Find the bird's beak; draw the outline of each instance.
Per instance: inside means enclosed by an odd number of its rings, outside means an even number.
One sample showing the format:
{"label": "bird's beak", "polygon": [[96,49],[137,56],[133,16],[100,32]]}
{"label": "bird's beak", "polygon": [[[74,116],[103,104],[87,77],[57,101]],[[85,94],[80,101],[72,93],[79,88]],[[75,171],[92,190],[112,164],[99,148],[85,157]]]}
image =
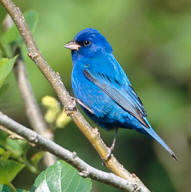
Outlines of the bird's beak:
{"label": "bird's beak", "polygon": [[65,48],[72,50],[79,50],[80,46],[81,47],[76,41],[73,40],[69,42],[64,45]]}

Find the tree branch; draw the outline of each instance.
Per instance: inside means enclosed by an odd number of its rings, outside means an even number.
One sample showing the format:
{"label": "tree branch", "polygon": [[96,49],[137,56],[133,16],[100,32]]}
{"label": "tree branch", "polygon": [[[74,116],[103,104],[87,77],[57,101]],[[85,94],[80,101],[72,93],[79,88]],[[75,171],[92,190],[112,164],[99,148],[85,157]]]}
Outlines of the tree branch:
{"label": "tree branch", "polygon": [[[41,112],[40,108],[37,102],[33,93],[32,89],[26,70],[25,65],[20,55],[16,62],[14,66],[14,69],[15,75],[17,79],[18,87],[21,94],[21,96],[23,100],[27,117],[32,127],[36,132],[45,137],[51,140],[53,140],[53,134],[48,127]],[[53,155],[47,152],[46,152],[43,158],[44,163],[47,167],[55,163],[56,159]],[[14,24],[10,16],[9,17],[8,13],[3,22],[3,25],[6,30],[8,29]],[[20,48],[18,48],[17,51],[20,54]]]}
{"label": "tree branch", "polygon": [[[19,8],[15,6],[15,4],[10,0],[0,0],[0,1],[12,18],[16,25],[26,45],[28,50],[28,54],[31,58],[36,64],[52,86],[57,94],[60,100],[66,109],[75,109],[75,103],[70,96],[60,78],[59,74],[54,72],[43,57],[38,49],[36,44],[30,32],[22,14]],[[99,154],[102,159],[106,160],[108,155],[109,151],[108,147],[104,143],[102,139],[101,139],[97,129],[95,128],[93,129],[81,114],[78,110],[70,111],[70,116],[73,120],[90,142]],[[132,176],[119,162],[118,162],[116,158],[112,155],[110,159],[107,161],[105,161],[106,166],[113,172],[117,175],[126,179],[130,182],[136,182],[140,188],[144,189],[144,191],[149,191],[139,179],[140,178]]]}
{"label": "tree branch", "polygon": [[44,149],[66,161],[72,165],[80,171],[80,175],[84,177],[89,177],[95,180],[99,181],[103,183],[109,184],[125,191],[136,192],[148,192],[148,191],[144,186],[139,184],[140,183],[135,180],[131,179],[133,180],[128,181],[114,174],[105,172],[97,169],[89,165],[77,156],[77,155],[74,151],[73,153],[64,148],[50,140],[43,137],[35,132],[13,120],[1,112],[0,113],[0,124],[4,126],[9,130],[21,136],[30,142],[35,144],[40,147]]}
{"label": "tree branch", "polygon": [[[26,70],[23,61],[20,59],[18,59],[15,64],[15,72],[19,88],[24,104],[26,108],[26,112],[28,117],[30,117],[29,119],[30,123],[35,131],[41,135],[45,136],[44,133],[47,132],[48,128],[45,121],[44,120],[39,107],[35,98],[33,94],[31,86],[27,76]],[[52,139],[48,134],[48,137],[46,138]]]}
{"label": "tree branch", "polygon": [[[38,104],[34,96],[31,86],[30,82],[29,82],[25,67],[25,66],[22,59],[18,58],[15,64],[15,74],[17,78],[18,86],[24,103],[27,116],[31,125],[34,130],[42,136],[43,136],[51,140],[53,140],[53,134],[48,127],[43,117]],[[55,163],[55,157],[49,153],[45,153],[45,155],[43,159],[44,161],[44,163],[47,167]]]}

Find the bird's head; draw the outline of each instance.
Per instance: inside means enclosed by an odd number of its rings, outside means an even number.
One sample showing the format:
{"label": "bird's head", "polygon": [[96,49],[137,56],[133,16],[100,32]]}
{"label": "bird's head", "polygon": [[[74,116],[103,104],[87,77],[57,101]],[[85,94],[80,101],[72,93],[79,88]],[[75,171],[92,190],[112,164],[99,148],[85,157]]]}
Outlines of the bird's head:
{"label": "bird's head", "polygon": [[100,34],[99,31],[98,31],[94,29],[88,28],[79,32],[74,38],[74,39],[66,44],[65,43],[65,48],[72,50],[72,56],[76,58],[77,57],[85,57],[89,58],[100,55],[101,54],[107,53],[111,53],[112,52],[112,48],[103,35]]}

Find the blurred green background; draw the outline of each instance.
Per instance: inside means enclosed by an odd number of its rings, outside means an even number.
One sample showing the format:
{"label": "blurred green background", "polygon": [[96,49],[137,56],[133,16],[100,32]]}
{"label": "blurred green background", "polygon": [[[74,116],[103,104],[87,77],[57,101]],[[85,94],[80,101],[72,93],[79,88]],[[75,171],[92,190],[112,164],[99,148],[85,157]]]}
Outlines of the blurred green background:
{"label": "blurred green background", "polygon": [[[34,0],[30,1],[22,0],[15,0],[15,3],[24,11],[33,9],[39,13],[39,20],[34,37],[41,51],[48,62],[54,70],[60,73],[67,88],[72,93],[70,81],[70,76],[72,68],[71,57],[70,52],[64,48],[64,43],[72,39],[76,33],[85,28],[90,27],[98,29],[107,38],[114,50],[114,54],[127,73],[136,91],[142,100],[148,114],[148,118],[153,127],[161,136],[173,149],[177,155],[179,161],[175,161],[158,144],[142,134],[123,129],[120,130],[117,145],[114,153],[121,163],[131,172],[136,173],[151,191],[158,192],[189,192],[191,185],[191,129],[190,131],[191,104],[190,100],[191,96],[191,0],[144,0],[140,1],[130,0],[90,0]],[[55,135],[55,141],[65,147],[72,151],[76,151],[79,156],[93,166],[103,170],[108,170],[101,165],[101,161],[96,152],[74,124],[70,123],[65,129],[56,130]],[[7,80],[8,88],[0,97],[0,106],[1,110],[21,123],[29,126],[24,110],[22,101],[18,91],[16,81],[12,73]],[[28,58],[27,65],[27,70],[36,96],[39,102],[43,96],[48,95],[56,96],[54,92],[51,88],[47,81],[32,62]],[[15,186],[22,188],[30,188],[36,176],[24,169],[17,177],[14,182]],[[103,184],[97,182],[93,182],[93,192],[117,192],[118,190]],[[109,146],[112,141],[114,133],[100,130],[102,137]]]}

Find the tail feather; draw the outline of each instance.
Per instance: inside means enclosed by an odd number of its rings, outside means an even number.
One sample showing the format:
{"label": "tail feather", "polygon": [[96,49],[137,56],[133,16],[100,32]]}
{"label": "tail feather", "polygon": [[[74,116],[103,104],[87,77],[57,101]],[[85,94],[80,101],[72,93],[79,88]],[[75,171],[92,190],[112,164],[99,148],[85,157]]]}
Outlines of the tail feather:
{"label": "tail feather", "polygon": [[175,154],[172,150],[160,137],[151,127],[150,128],[146,128],[144,129],[149,136],[150,136],[158,142],[165,150],[169,152],[172,157],[176,160],[177,160],[177,158]]}

